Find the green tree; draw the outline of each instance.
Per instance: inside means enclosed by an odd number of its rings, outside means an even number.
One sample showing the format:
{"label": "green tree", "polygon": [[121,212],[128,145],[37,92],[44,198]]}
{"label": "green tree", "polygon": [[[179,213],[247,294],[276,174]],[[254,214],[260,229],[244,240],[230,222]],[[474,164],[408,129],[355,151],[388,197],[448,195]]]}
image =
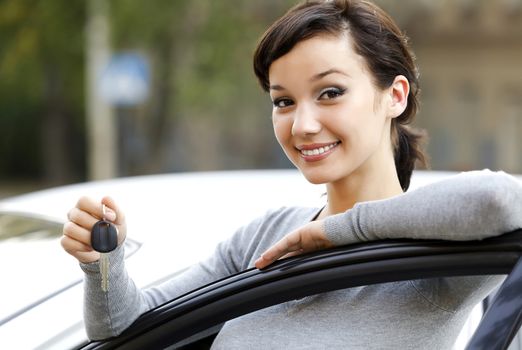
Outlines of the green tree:
{"label": "green tree", "polygon": [[28,0],[2,0],[0,5],[0,174],[4,177],[24,177],[43,180],[48,184],[66,183],[83,177],[85,165],[83,155],[84,143],[83,126],[84,114],[83,110],[84,80],[83,28],[85,21],[85,4],[81,1],[72,2],[64,0],[32,1]]}
{"label": "green tree", "polygon": [[[151,92],[149,102],[126,112],[143,151],[132,153],[134,165],[127,175],[170,171],[272,166],[279,163],[277,144],[273,141],[270,121],[270,103],[257,84],[251,68],[251,56],[259,35],[295,1],[267,0],[262,1],[246,0],[150,0],[146,2],[131,0],[107,0],[109,4],[113,51],[139,51],[150,60],[152,75]],[[85,30],[87,5],[86,1],[48,0],[0,0],[0,176],[15,178],[25,177],[45,181],[47,185],[65,183],[85,179],[86,160],[85,133]]]}
{"label": "green tree", "polygon": [[274,148],[278,146],[273,142],[266,148],[267,140],[273,140],[269,117],[270,104],[257,85],[251,66],[253,50],[260,35],[272,21],[287,9],[295,1],[253,1],[235,0],[219,1],[199,0],[183,1],[153,0],[144,5],[131,0],[112,0],[111,14],[113,31],[113,43],[116,50],[138,49],[148,55],[152,64],[153,78],[151,98],[148,104],[140,109],[134,117],[141,120],[140,128],[146,131],[149,147],[147,154],[147,168],[140,171],[195,170],[225,168],[274,166]]}

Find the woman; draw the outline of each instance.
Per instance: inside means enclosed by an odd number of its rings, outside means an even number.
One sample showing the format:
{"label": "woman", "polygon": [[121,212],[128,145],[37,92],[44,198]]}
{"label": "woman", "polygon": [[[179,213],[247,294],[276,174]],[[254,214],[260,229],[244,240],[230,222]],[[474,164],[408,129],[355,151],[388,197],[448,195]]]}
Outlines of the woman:
{"label": "woman", "polygon": [[[509,175],[487,171],[468,173],[406,193],[415,162],[424,158],[419,146],[420,134],[407,126],[416,114],[418,86],[416,69],[405,39],[394,23],[381,9],[366,1],[308,1],[291,9],[265,33],[255,53],[254,68],[262,86],[269,93],[273,103],[273,123],[276,137],[287,156],[311,183],[325,183],[327,190],[327,204],[322,208],[284,208],[270,212],[237,231],[231,238],[219,244],[211,257],[161,285],[145,290],[137,289],[124,269],[123,247],[126,231],[124,215],[113,200],[107,196],[101,202],[109,208],[104,215],[119,228],[119,247],[110,254],[110,290],[106,293],[100,289],[99,256],[90,246],[90,229],[102,215],[102,204],[87,197],[81,198],[68,215],[70,221],[64,227],[63,248],[80,261],[85,274],[85,322],[89,338],[99,339],[117,335],[148,309],[194,288],[253,266],[262,268],[283,256],[344,244],[387,238],[437,238],[457,240],[480,239],[522,227],[522,186]],[[408,349],[446,349],[450,348],[471,308],[499,283],[500,278],[486,276],[397,282],[336,291],[273,306],[227,322],[214,341],[213,347],[230,349],[271,348],[338,348],[361,349],[375,348]]]}

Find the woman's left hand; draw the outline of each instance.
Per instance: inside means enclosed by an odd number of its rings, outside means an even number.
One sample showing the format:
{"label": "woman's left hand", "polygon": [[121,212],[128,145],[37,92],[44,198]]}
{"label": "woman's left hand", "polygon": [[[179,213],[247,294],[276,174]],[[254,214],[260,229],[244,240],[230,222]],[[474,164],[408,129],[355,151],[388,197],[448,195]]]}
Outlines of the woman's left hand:
{"label": "woman's left hand", "polygon": [[317,221],[313,221],[288,234],[262,254],[260,258],[256,260],[255,264],[256,268],[261,269],[269,265],[278,259],[282,257],[284,258],[308,252],[329,248],[334,245],[327,239],[324,229],[324,223],[321,219]]}

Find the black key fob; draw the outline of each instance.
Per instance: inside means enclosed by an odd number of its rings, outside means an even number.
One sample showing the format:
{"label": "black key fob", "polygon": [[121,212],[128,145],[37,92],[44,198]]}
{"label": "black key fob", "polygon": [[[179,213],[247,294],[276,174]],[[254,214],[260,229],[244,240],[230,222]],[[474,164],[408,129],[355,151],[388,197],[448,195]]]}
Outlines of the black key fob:
{"label": "black key fob", "polygon": [[91,245],[94,250],[101,253],[107,253],[113,251],[117,247],[118,243],[117,230],[115,226],[111,223],[104,220],[99,220],[93,227],[91,233]]}

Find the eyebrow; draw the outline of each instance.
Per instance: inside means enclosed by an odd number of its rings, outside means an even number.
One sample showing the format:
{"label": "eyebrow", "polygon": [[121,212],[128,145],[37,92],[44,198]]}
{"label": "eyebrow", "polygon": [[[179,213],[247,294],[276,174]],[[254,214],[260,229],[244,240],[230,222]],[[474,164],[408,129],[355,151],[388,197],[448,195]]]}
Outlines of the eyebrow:
{"label": "eyebrow", "polygon": [[350,75],[338,69],[334,68],[333,68],[317,74],[313,76],[310,80],[311,81],[316,81],[321,79],[328,75],[333,74],[340,74],[345,76],[350,77]]}
{"label": "eyebrow", "polygon": [[[311,77],[310,80],[312,82],[319,80],[331,74],[340,74],[345,76],[350,77],[350,75],[338,69],[334,68],[333,68],[322,72],[321,72]],[[277,85],[270,85],[270,90],[281,91],[286,89],[283,86],[279,85],[275,84]]]}

